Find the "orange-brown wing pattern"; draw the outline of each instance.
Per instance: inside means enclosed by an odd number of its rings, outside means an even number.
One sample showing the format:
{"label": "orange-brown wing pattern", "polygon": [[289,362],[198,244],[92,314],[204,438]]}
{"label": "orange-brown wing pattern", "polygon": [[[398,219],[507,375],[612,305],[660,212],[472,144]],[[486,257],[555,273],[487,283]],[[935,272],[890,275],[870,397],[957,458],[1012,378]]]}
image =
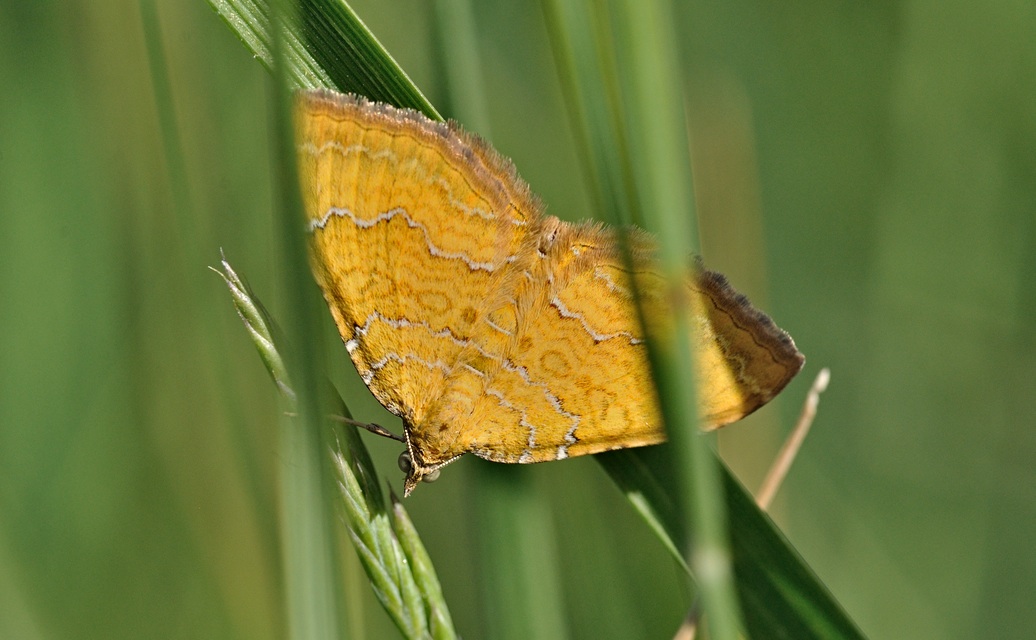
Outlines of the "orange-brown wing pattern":
{"label": "orange-brown wing pattern", "polygon": [[[500,358],[483,359],[468,394],[476,400],[466,403],[463,411],[445,410],[437,419],[452,426],[447,432],[430,431],[428,446],[437,453],[430,460],[447,460],[466,451],[499,462],[537,462],[663,442],[666,438],[648,365],[644,333],[637,320],[630,280],[635,278],[650,330],[661,333],[672,312],[666,284],[654,261],[654,243],[644,232],[631,233],[633,272],[619,252],[612,233],[594,224],[571,225],[547,218],[520,283],[527,284],[512,295],[513,321],[505,325],[513,334]],[[803,360],[788,336],[732,289],[720,275],[695,268],[687,283],[687,298],[692,306],[702,428],[712,429],[742,418],[772,398],[800,370]]]}
{"label": "orange-brown wing pattern", "polygon": [[653,444],[664,440],[643,345],[643,338],[630,297],[607,282],[607,277],[624,279],[626,270],[615,250],[611,234],[596,225],[572,225],[549,219],[536,246],[526,279],[533,284],[523,297],[513,336],[500,366],[492,371],[483,400],[471,425],[459,429],[467,447],[482,457],[504,462],[534,462],[557,459],[615,448]]}
{"label": "orange-brown wing pattern", "polygon": [[[661,442],[665,439],[631,283],[635,281],[649,331],[663,336],[674,299],[655,262],[655,242],[640,230],[630,233],[631,266],[618,251],[614,233],[596,224],[570,224],[542,215],[539,203],[506,160],[480,139],[412,112],[329,92],[306,92],[297,106],[300,168],[315,274],[355,365],[374,395],[390,410],[403,417],[411,465],[406,492],[435,469],[466,452],[501,462],[535,462]],[[743,417],[775,396],[800,369],[804,360],[789,337],[730,287],[722,276],[696,268],[687,279],[685,300],[691,305],[702,426],[712,429]]]}
{"label": "orange-brown wing pattern", "polygon": [[431,121],[415,113],[328,92],[303,93],[297,107],[300,173],[309,227],[312,234],[312,259],[317,279],[359,373],[381,403],[411,423],[420,423],[429,405],[444,393],[445,382],[455,365],[456,356],[471,339],[479,320],[479,306],[498,286],[503,268],[516,257],[537,204],[511,181],[499,178],[510,174],[507,161],[481,149],[482,142],[447,125]]}
{"label": "orange-brown wing pattern", "polygon": [[733,289],[722,275],[698,268],[688,283],[697,330],[694,337],[696,366],[698,373],[699,410],[703,429],[713,429],[740,420],[774,398],[794,377],[801,369],[805,360],[788,334],[775,325],[767,315],[753,307],[747,299]]}

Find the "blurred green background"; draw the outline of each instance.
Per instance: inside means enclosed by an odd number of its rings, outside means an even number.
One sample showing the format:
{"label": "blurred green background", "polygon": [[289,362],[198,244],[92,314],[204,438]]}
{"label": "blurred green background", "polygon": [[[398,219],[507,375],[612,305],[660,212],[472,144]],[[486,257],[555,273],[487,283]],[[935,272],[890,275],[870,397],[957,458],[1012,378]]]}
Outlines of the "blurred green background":
{"label": "blurred green background", "polygon": [[[720,434],[720,451],[749,488],[755,488],[794,418],[810,380],[823,365],[834,373],[818,419],[772,513],[791,541],[866,633],[876,638],[1024,637],[1032,632],[1036,569],[1036,11],[1030,3],[904,2],[726,2],[696,0],[679,6],[704,257],[792,334],[809,360],[805,371],[772,406]],[[131,1],[32,3],[0,0],[0,590],[0,638],[275,638],[284,636],[278,521],[276,395],[215,274],[220,247],[263,299],[278,301],[277,248],[270,182],[270,78],[204,2],[156,2],[164,63],[150,64],[140,3]],[[688,605],[680,574],[592,459],[499,470],[529,478],[556,528],[550,536],[563,579],[558,596],[568,625],[554,637],[670,638]],[[539,3],[495,1],[475,6],[495,146],[515,163],[554,214],[571,220],[591,216]],[[477,460],[460,461],[406,502],[435,562],[460,635],[478,639],[491,630],[480,596],[477,532],[480,515],[469,486]],[[352,5],[436,106],[450,114],[429,1],[357,0]],[[348,548],[342,557],[351,626],[371,639],[398,635],[371,596]],[[330,372],[357,417],[399,427],[366,392],[328,322]],[[386,479],[398,490],[397,443],[367,438]],[[159,93],[171,86],[172,120],[163,124]],[[183,151],[169,155],[163,125]]]}

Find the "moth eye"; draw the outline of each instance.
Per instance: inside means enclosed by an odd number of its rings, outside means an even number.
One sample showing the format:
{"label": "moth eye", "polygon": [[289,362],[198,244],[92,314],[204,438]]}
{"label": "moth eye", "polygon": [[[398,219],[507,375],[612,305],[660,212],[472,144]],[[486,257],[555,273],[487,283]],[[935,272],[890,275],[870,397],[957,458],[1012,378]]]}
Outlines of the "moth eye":
{"label": "moth eye", "polygon": [[[412,473],[414,466],[412,460],[408,451],[404,451],[398,457],[397,462],[399,469],[408,476]],[[422,481],[428,483],[436,481],[440,476],[440,469],[436,469],[420,477]]]}
{"label": "moth eye", "polygon": [[409,452],[405,451],[399,455],[397,462],[399,468],[404,474],[408,475],[412,472],[413,466],[412,461],[410,457]]}

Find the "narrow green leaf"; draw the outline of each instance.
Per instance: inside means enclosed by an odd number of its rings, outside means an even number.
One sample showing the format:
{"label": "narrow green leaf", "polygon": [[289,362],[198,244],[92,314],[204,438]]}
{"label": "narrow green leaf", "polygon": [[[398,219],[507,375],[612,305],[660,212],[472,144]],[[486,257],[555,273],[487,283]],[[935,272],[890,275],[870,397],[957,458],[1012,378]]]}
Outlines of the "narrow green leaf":
{"label": "narrow green leaf", "polygon": [[[268,70],[272,70],[274,65],[272,50],[272,42],[269,27],[269,3],[258,0],[208,0],[210,4],[242,42]],[[296,86],[314,88],[320,87],[331,88],[333,84],[331,78],[310,54],[306,50],[297,29],[291,29],[285,36],[283,56],[289,67],[288,73]]]}
{"label": "narrow green leaf", "polygon": [[392,500],[392,526],[401,549],[405,555],[416,584],[423,595],[427,619],[430,625],[432,638],[454,638],[456,634],[433,564],[407,512],[394,494]]}
{"label": "narrow green leaf", "polygon": [[[387,509],[369,453],[353,426],[345,426],[336,432],[337,438],[331,458],[351,539],[378,600],[406,638],[432,638],[448,640],[457,636],[432,563],[402,505],[394,501],[391,513]],[[271,328],[273,323],[259,301],[225,258],[218,271],[230,290],[235,307],[283,398],[288,418],[296,414],[296,396]],[[292,419],[289,428],[299,430],[299,424]]]}
{"label": "narrow green leaf", "polygon": [[[634,173],[644,226],[658,236],[660,264],[672,290],[679,291],[687,277],[689,257],[696,252],[695,219],[688,142],[672,17],[667,0],[617,0],[613,5],[616,43],[630,152],[628,164]],[[708,441],[698,433],[697,399],[692,336],[695,320],[688,305],[674,305],[672,328],[668,335],[650,336],[649,344],[662,412],[674,456],[675,490],[688,531],[682,543],[701,591],[706,624],[711,638],[734,640],[740,631],[740,608],[734,587],[727,531],[726,508]]]}
{"label": "narrow green leaf", "polygon": [[760,510],[751,496],[724,465],[720,464],[721,478],[731,522],[731,541],[737,590],[742,602],[745,624],[750,637],[775,638],[859,639],[864,637],[855,624],[841,608],[830,592],[792,547],[767,515]]}
{"label": "narrow green leaf", "polygon": [[273,184],[281,238],[283,286],[287,303],[282,308],[286,337],[293,346],[286,361],[296,391],[293,409],[282,416],[280,452],[284,459],[280,469],[281,523],[285,586],[284,590],[289,636],[298,639],[330,639],[339,637],[345,626],[345,611],[341,607],[339,574],[332,569],[338,565],[332,509],[329,432],[325,427],[329,404],[319,373],[324,362],[322,345],[318,344],[320,305],[310,282],[305,240],[299,221],[303,207],[295,163],[294,127],[291,116],[291,80],[286,63],[287,46],[291,38],[285,34],[293,12],[289,0],[274,0],[270,22],[271,52],[274,63],[273,120]]}
{"label": "narrow green leaf", "polygon": [[[442,118],[347,4],[337,0],[301,0],[298,4],[298,11],[290,15],[283,53],[289,78],[295,88],[325,88],[362,94],[372,99],[418,110],[438,121]],[[273,66],[269,25],[269,4],[260,0],[209,0],[210,4],[255,56],[270,70]]]}
{"label": "narrow green leaf", "polygon": [[[472,481],[468,491],[475,505],[478,563],[482,569],[481,592],[484,605],[487,635],[503,640],[519,640],[531,637],[560,640],[566,637],[567,630],[556,545],[556,531],[553,517],[529,476],[501,473],[499,466],[480,461],[471,467]],[[434,0],[440,58],[444,64],[443,75],[447,80],[450,114],[470,129],[489,139],[491,135],[472,0]]]}

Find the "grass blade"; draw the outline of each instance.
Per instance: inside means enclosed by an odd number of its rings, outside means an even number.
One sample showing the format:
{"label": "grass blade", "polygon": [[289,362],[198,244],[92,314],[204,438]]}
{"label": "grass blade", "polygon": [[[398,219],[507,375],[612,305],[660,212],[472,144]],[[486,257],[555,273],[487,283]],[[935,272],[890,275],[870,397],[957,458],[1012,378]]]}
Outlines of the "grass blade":
{"label": "grass blade", "polygon": [[[324,88],[355,92],[377,100],[418,110],[435,119],[443,119],[347,4],[336,0],[303,0],[298,3],[298,11],[288,17],[283,53],[291,84],[298,88]],[[210,4],[242,42],[269,70],[273,68],[268,3],[260,0],[209,0]]]}
{"label": "grass blade", "polygon": [[[456,634],[435,570],[403,506],[394,500],[391,510],[387,509],[369,453],[352,425],[338,430],[331,458],[342,500],[343,510],[352,540],[378,600],[406,638],[455,639]],[[289,416],[294,415],[296,397],[282,356],[275,342],[273,324],[259,301],[225,258],[217,271],[228,285],[237,311],[275,384],[282,394]]]}
{"label": "grass blade", "polygon": [[[478,560],[483,569],[481,592],[486,612],[486,635],[503,640],[530,638],[565,638],[567,632],[557,554],[555,522],[545,502],[528,475],[502,473],[498,466],[480,461],[472,466],[472,482],[468,490],[476,505]],[[471,0],[435,0],[437,32],[448,90],[451,117],[488,139],[492,137],[482,79],[482,67]]]}

